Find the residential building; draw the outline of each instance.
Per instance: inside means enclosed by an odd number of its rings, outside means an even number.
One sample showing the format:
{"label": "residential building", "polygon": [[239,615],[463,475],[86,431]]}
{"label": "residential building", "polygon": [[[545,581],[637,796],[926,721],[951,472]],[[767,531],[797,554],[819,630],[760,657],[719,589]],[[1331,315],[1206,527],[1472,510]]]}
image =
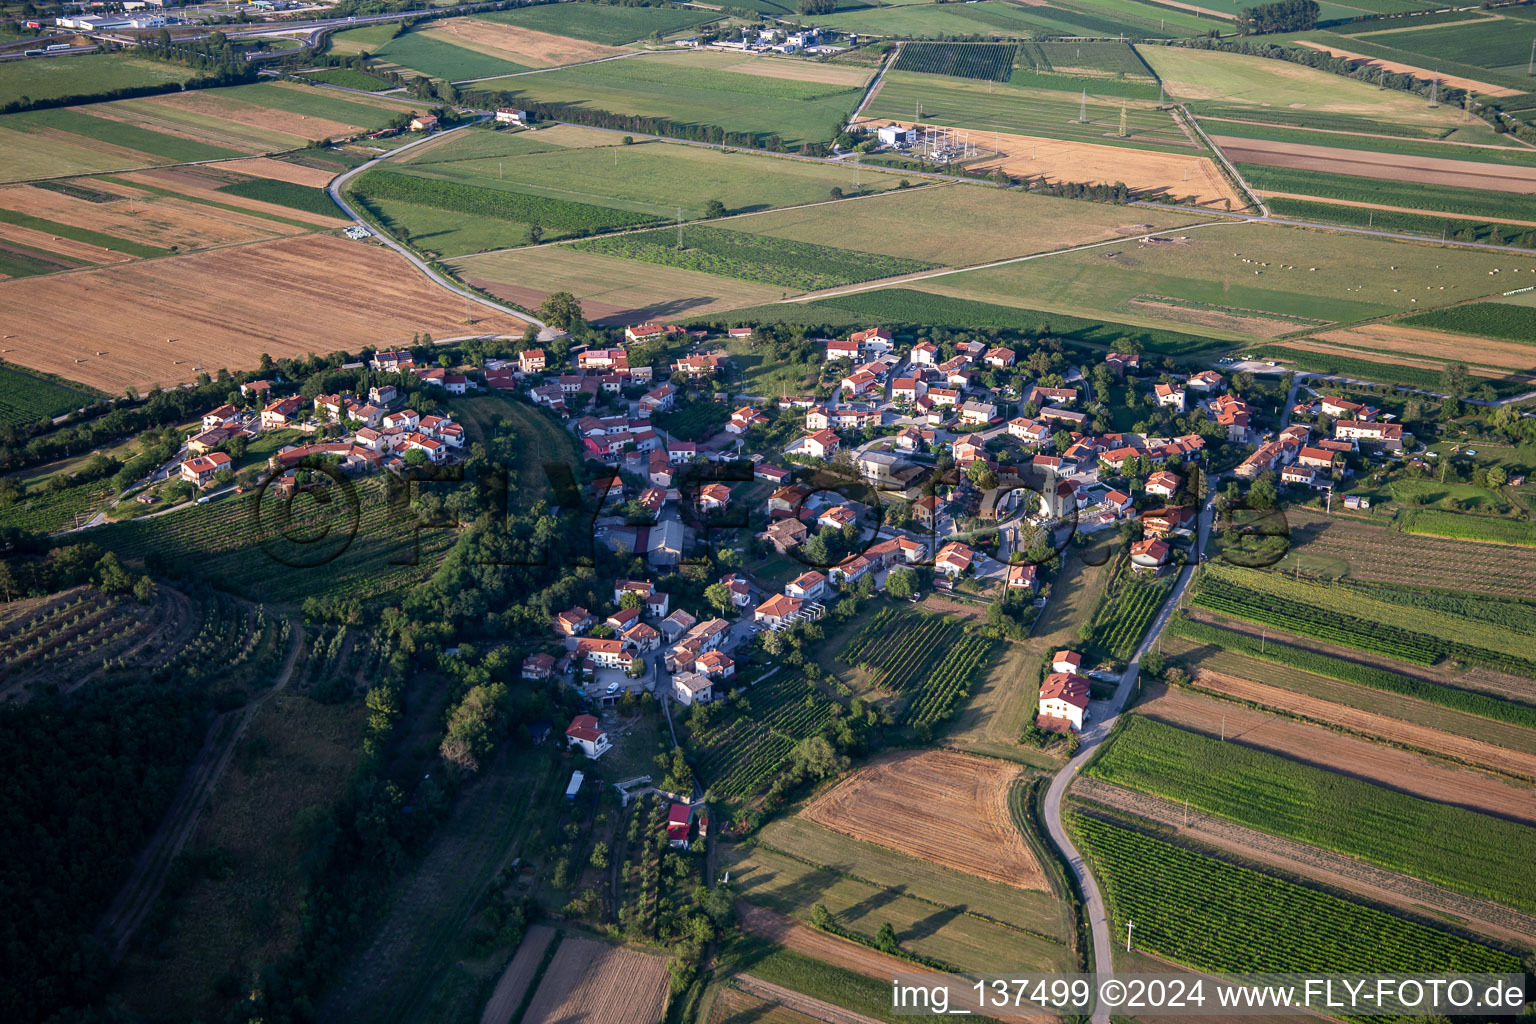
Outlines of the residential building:
{"label": "residential building", "polygon": [[578,748],[590,759],[597,759],[612,747],[606,730],[602,729],[595,716],[588,714],[574,716],[566,731],[568,746]]}
{"label": "residential building", "polygon": [[672,695],[677,702],[685,706],[695,703],[709,703],[713,698],[714,694],[713,690],[714,680],[705,674],[695,671],[685,671],[672,676]]}
{"label": "residential building", "polygon": [[205,487],[213,483],[217,472],[230,466],[232,462],[230,455],[216,451],[203,455],[195,456],[184,460],[180,466],[180,478],[199,487]]}
{"label": "residential building", "polygon": [[1036,722],[1039,727],[1052,731],[1082,731],[1090,697],[1090,685],[1087,679],[1073,673],[1052,673],[1046,677],[1039,690],[1039,711]]}

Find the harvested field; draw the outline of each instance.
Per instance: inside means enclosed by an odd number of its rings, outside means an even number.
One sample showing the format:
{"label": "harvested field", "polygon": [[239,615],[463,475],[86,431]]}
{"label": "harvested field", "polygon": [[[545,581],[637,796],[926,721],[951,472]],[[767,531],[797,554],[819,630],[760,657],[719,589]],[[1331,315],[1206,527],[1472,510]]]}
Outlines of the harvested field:
{"label": "harvested field", "polygon": [[668,973],[665,958],[610,945],[589,938],[565,937],[549,965],[522,1020],[523,1024],[653,1024],[661,1018],[668,994]]}
{"label": "harvested field", "polygon": [[1226,739],[1415,795],[1525,823],[1536,824],[1536,790],[1471,768],[1448,764],[1416,753],[1184,689],[1149,683],[1136,711],[1173,725]]}
{"label": "harvested field", "polygon": [[1196,672],[1199,686],[1214,693],[1257,704],[1316,722],[1339,726],[1362,735],[1378,737],[1419,750],[1434,752],[1464,763],[1536,781],[1536,754],[1513,750],[1362,710],[1226,674],[1200,670]]}
{"label": "harvested field", "polygon": [[[218,191],[219,187],[241,179],[228,174],[217,177],[180,168],[162,168],[130,173],[123,179],[153,188],[171,190],[190,200],[202,200],[227,206],[236,206],[256,213],[305,223],[320,229],[334,229],[340,223],[350,222],[338,207],[334,216],[325,216],[292,207],[249,198],[236,194]],[[258,219],[277,233],[287,234],[302,229],[280,224],[263,217]],[[202,206],[212,215],[218,217],[233,217],[239,215]]]}
{"label": "harvested field", "polygon": [[[255,368],[261,354],[298,357],[312,352],[404,343],[422,330],[437,336],[522,333],[524,321],[475,306],[473,327],[465,324],[466,303],[433,285],[390,250],[330,236],[312,235],[78,272],[70,275],[71,302],[59,304],[54,283],[41,277],[0,283],[0,306],[20,313],[9,317],[6,360],[85,383],[114,395],[129,387],[165,386],[194,379],[200,363],[206,370]],[[136,295],[154,297],[125,319],[124,300]]]}
{"label": "harvested field", "polygon": [[[1381,362],[1387,364],[1427,369],[1437,371],[1442,370],[1449,359],[1432,360],[1424,357],[1417,358],[1385,352],[1377,352],[1311,339],[1281,341],[1279,347]],[[1468,370],[1472,376],[1505,378],[1506,372],[1473,364]],[[1464,351],[1459,358],[1467,359],[1469,355]]]}
{"label": "harvested field", "polygon": [[1448,915],[1479,932],[1506,941],[1529,943],[1536,934],[1536,919],[1498,904],[1458,893],[1404,874],[1378,868],[1346,855],[1259,831],[1198,810],[1186,810],[1181,803],[1088,778],[1076,780],[1071,795],[1168,825],[1175,833],[1211,845],[1247,860],[1278,868],[1412,912]]}
{"label": "harvested field", "polygon": [[132,258],[125,254],[87,243],[52,235],[47,232],[10,224],[0,223],[0,239],[48,251],[67,258],[94,264],[107,264],[125,261]]}
{"label": "harvested field", "polygon": [[[1319,340],[1357,347],[1379,349],[1382,355],[1394,359],[1400,355],[1417,355],[1445,361],[1467,360],[1490,366],[1523,371],[1536,370],[1536,353],[1529,344],[1468,337],[1434,330],[1407,327],[1397,323],[1377,323],[1322,333],[1314,336]],[[1536,586],[1536,576],[1530,582]]]}
{"label": "harvested field", "polygon": [[546,245],[530,248],[445,260],[446,265],[467,282],[495,296],[528,308],[536,308],[551,291],[569,290],[581,301],[587,317],[595,323],[632,323],[638,320],[691,316],[748,305],[777,301],[786,293],[779,287]]}
{"label": "harvested field", "polygon": [[474,51],[533,67],[550,67],[595,60],[628,52],[618,48],[506,24],[502,24],[470,17],[443,19],[422,33],[428,37],[441,39]]}
{"label": "harvested field", "polygon": [[1458,76],[1450,75],[1404,63],[1377,58],[1333,46],[1297,39],[1296,44],[1325,52],[1333,56],[1353,59],[1375,68],[1382,68],[1393,73],[1408,74],[1425,81],[1436,79],[1448,86],[1464,89],[1495,98],[1521,95],[1520,91]]}
{"label": "harvested field", "polygon": [[311,187],[324,187],[336,176],[334,172],[289,161],[260,157],[248,159],[233,160],[207,166],[211,168],[233,171],[246,175],[283,181]]}
{"label": "harvested field", "polygon": [[1329,147],[1280,141],[1260,140],[1214,135],[1211,139],[1233,162],[1294,169],[1318,171],[1415,183],[1444,185],[1513,193],[1529,193],[1536,190],[1536,167],[1473,162],[1463,160]]}
{"label": "harvested field", "polygon": [[1271,338],[1297,330],[1295,321],[1194,307],[1152,298],[1135,298],[1128,303],[1129,310],[1164,320],[1217,330],[1245,334],[1261,338]]}
{"label": "harvested field", "polygon": [[7,156],[0,174],[0,181],[14,181],[138,167],[169,161],[139,151],[43,125],[23,125],[18,121],[0,118],[0,144]]}
{"label": "harvested field", "polygon": [[853,87],[863,86],[871,74],[869,69],[841,65],[809,63],[804,60],[753,55],[734,62],[718,65],[719,70],[758,76]]}
{"label": "harvested field", "polygon": [[0,187],[0,208],[7,209],[158,248],[189,250],[266,240],[296,233],[303,230],[271,220],[150,193],[143,194],[142,199],[95,203],[31,186]]}
{"label": "harvested field", "polygon": [[801,816],[835,831],[984,878],[1026,889],[1045,889],[1048,885],[1032,854],[1012,822],[1007,803],[1008,790],[1019,771],[1012,765],[951,751],[935,750],[894,754],[874,761],[807,805]]}
{"label": "harvested field", "polygon": [[[195,107],[179,106],[168,102],[169,97],[149,97],[94,105],[92,115],[136,125],[162,133],[252,154],[299,148],[311,140],[292,131],[297,125],[290,120],[285,131],[278,127],[264,127],[242,122],[228,115],[235,105],[202,94],[186,93],[177,96],[201,96],[209,106]],[[140,158],[138,164],[170,162]]]}
{"label": "harvested field", "polygon": [[554,928],[548,925],[537,924],[529,927],[515,954],[498,980],[481,1017],[481,1024],[510,1024],[513,1016],[522,1005],[528,988],[548,947],[557,934]]}
{"label": "harvested field", "polygon": [[205,115],[269,131],[280,132],[306,140],[348,136],[362,130],[365,126],[266,107],[227,98],[206,90],[153,97],[146,102],[176,110]]}
{"label": "harvested field", "polygon": [[835,1022],[839,1024],[876,1024],[873,1019],[747,975],[740,975],[730,985],[722,987],[717,991],[711,1004],[708,1024],[816,1024],[820,1022]]}
{"label": "harvested field", "polygon": [[[1157,195],[1197,197],[1198,202],[1224,208],[1228,199],[1236,210],[1245,205],[1207,156],[1142,150],[1127,147],[1012,134],[975,132],[980,147],[999,155],[975,161],[971,168],[989,172],[1000,167],[1014,177],[1103,184],[1122,182],[1143,199]],[[895,122],[885,118],[860,119],[855,123],[872,131],[883,125],[901,123],[911,127],[915,122]]]}
{"label": "harvested field", "polygon": [[[1342,199],[1330,196],[1313,196],[1300,193],[1282,192],[1265,189],[1263,193],[1265,200],[1287,199],[1355,208],[1443,218],[1449,220],[1471,221],[1477,223],[1495,223],[1522,226],[1536,226],[1536,221],[1497,217],[1486,217],[1472,214],[1443,211],[1431,211],[1381,203],[1373,203]],[[1289,214],[1276,212],[1275,216],[1285,217]],[[1292,219],[1308,219],[1290,214]]]}

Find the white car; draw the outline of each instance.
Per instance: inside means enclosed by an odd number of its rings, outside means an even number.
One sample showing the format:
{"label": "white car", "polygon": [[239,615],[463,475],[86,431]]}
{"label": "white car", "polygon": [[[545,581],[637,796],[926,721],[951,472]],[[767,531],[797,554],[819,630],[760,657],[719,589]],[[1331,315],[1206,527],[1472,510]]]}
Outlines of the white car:
{"label": "white car", "polygon": [[608,685],[605,691],[606,695],[612,696],[618,693],[623,688],[621,684],[617,682],[613,682]]}

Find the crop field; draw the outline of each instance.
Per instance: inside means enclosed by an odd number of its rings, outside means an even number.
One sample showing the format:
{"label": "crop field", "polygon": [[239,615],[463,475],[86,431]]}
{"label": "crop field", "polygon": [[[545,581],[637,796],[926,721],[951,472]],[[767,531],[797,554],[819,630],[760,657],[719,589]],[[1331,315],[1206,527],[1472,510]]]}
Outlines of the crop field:
{"label": "crop field", "polygon": [[988,663],[996,644],[988,638],[968,634],[953,645],[924,680],[901,716],[904,723],[919,726],[926,726],[946,720],[959,704],[969,696],[978,671]]}
{"label": "crop field", "polygon": [[1124,42],[1106,42],[1063,41],[1026,44],[1020,47],[1020,62],[1039,70],[1079,75],[1153,79],[1152,72],[1133,47]]}
{"label": "crop field", "polygon": [[898,890],[904,895],[1065,942],[1071,929],[1062,905],[1047,891],[1027,890],[1005,885],[848,837],[797,815],[773,821],[758,834],[758,845],[843,876],[881,888]]}
{"label": "crop field", "polygon": [[1174,576],[1158,580],[1147,581],[1133,572],[1127,560],[1121,563],[1119,571],[1090,621],[1093,629],[1092,646],[1106,657],[1127,662],[1133,656],[1143,636],[1172,589]]}
{"label": "crop field", "polygon": [[[1283,344],[1259,349],[1255,354],[1263,358],[1276,360],[1293,369],[1341,375],[1361,380],[1433,390],[1441,383],[1445,361],[1416,358],[1390,354],[1373,345],[1369,348],[1341,345],[1318,340],[1318,335],[1298,340],[1287,340]],[[1530,389],[1531,380],[1523,377],[1508,377],[1504,372],[1491,370],[1470,361],[1470,374],[1479,384],[1488,383],[1499,396],[1521,393]],[[1357,335],[1360,329],[1352,329],[1348,334]],[[1346,332],[1330,332],[1335,338]]]}
{"label": "crop field", "polygon": [[88,402],[92,396],[43,378],[0,364],[0,424],[25,425],[63,414]]}
{"label": "crop field", "polygon": [[[1484,188],[1467,188],[1418,179],[1433,178],[1454,179],[1453,172],[1421,171],[1410,165],[1401,166],[1402,181],[1357,175],[1350,169],[1359,168],[1382,174],[1393,173],[1383,164],[1352,164],[1335,160],[1342,169],[1338,172],[1238,163],[1239,170],[1252,187],[1263,193],[1278,193],[1374,203],[1391,206],[1485,217],[1504,218],[1536,226],[1536,202],[1523,194],[1487,190],[1488,179],[1467,178],[1485,182]],[[1298,156],[1294,162],[1308,167],[1329,165],[1323,160]],[[1531,169],[1531,180],[1520,187],[1536,187],[1536,169]],[[1501,177],[1500,181],[1515,185],[1518,179]],[[1251,151],[1238,151],[1237,156],[1254,155]],[[1275,160],[1292,159],[1283,155]]]}
{"label": "crop field", "polygon": [[834,703],[817,693],[814,686],[798,676],[786,673],[751,687],[742,712],[723,715],[711,722],[709,729],[692,737],[697,754],[696,771],[714,795],[728,799],[744,798],[760,791],[776,775],[797,742],[821,731],[832,719]]}
{"label": "crop field", "polygon": [[884,923],[891,925],[905,950],[968,970],[1050,970],[1069,959],[1068,950],[1060,943],[951,910],[947,912],[905,894],[905,885],[899,882],[895,890],[827,871],[762,846],[737,848],[725,858],[734,890],[753,903],[809,924],[811,907],[818,902],[827,908],[837,926],[871,941]]}
{"label": "crop field", "polygon": [[611,46],[618,46],[645,38],[656,32],[668,35],[715,20],[718,16],[705,11],[676,8],[626,7],[579,3],[571,3],[478,15],[476,19],[521,27],[554,35],[570,37]]}
{"label": "crop field", "polygon": [[1162,80],[1170,97],[1190,102],[1195,113],[1245,118],[1248,110],[1273,112],[1279,119],[1306,127],[1339,128],[1374,131],[1377,124],[1398,124],[1399,130],[1390,134],[1417,134],[1421,137],[1436,138],[1458,127],[1460,112],[1449,107],[1430,108],[1424,99],[1398,92],[1382,91],[1375,86],[1293,63],[1244,55],[1162,46],[1143,46],[1137,50]]}
{"label": "crop field", "polygon": [[1448,140],[1438,140],[1306,129],[1279,124],[1264,124],[1248,121],[1201,117],[1200,122],[1210,136],[1230,140],[1307,145],[1377,154],[1398,154],[1410,157],[1525,166],[1536,164],[1536,150],[1499,142],[1509,137],[1490,133],[1486,140],[1461,137],[1467,128],[1459,127]]}
{"label": "crop field", "polygon": [[614,56],[628,52],[614,47],[535,30],[499,21],[492,11],[483,17],[458,17],[437,20],[424,30],[429,38],[439,39],[470,50],[529,68],[541,68],[565,65]]}
{"label": "crop field", "polygon": [[677,232],[668,229],[626,234],[571,243],[570,247],[587,252],[786,287],[798,291],[809,291],[935,269],[935,264],[812,243],[786,240],[714,227],[690,225]]}
{"label": "crop field", "polygon": [[10,61],[0,64],[0,106],[25,98],[35,101],[105,93],[120,89],[184,82],[198,76],[195,70],[175,64],[120,54],[81,54],[50,58]]}
{"label": "crop field", "polygon": [[1401,324],[1482,337],[1504,339],[1526,345],[1536,344],[1536,308],[1496,302],[1482,302],[1444,308],[1404,318]]}
{"label": "crop field", "polygon": [[940,37],[973,36],[1036,38],[1047,35],[1112,37],[1123,35],[1164,39],[1184,34],[1202,34],[1223,22],[1172,8],[1139,3],[1134,0],[1061,0],[1026,6],[990,0],[979,3],[933,5],[929,4],[872,7],[804,18],[805,22],[863,34]]}
{"label": "crop field", "polygon": [[217,190],[233,196],[281,206],[285,206],[307,213],[343,220],[347,219],[325,189],[272,179],[255,178],[222,186]]}
{"label": "crop field", "polygon": [[[1513,970],[1519,959],[1510,953],[1317,890],[1213,858],[1079,813],[1067,819],[1104,886],[1116,925],[1131,919],[1144,949],[1193,968],[1222,971],[1358,971]],[[1207,912],[1216,905],[1222,908],[1220,915]]]}
{"label": "crop field", "polygon": [[[1173,153],[1197,152],[1169,113],[1157,109],[1153,101],[1096,96],[1092,83],[1087,83],[1087,123],[1081,122],[1082,104],[1075,82],[1070,91],[1031,87],[1031,77],[1017,74],[1011,83],[983,82],[891,70],[863,112],[866,118],[888,118],[910,123],[921,104],[920,121],[978,132],[999,132],[1124,148]],[[1128,136],[1120,137],[1121,111],[1125,112]],[[985,135],[972,139],[985,150]]]}
{"label": "crop field", "polygon": [[1536,729],[1536,706],[1504,699],[1474,690],[1442,685],[1421,678],[1291,645],[1281,640],[1260,639],[1210,623],[1191,619],[1180,619],[1170,623],[1170,635],[1193,641],[1202,652],[1214,647],[1344,682],[1428,702],[1492,720]]}
{"label": "crop field", "polygon": [[1483,220],[1462,215],[1419,213],[1383,204],[1332,200],[1294,199],[1272,194],[1263,197],[1273,216],[1308,223],[1358,227],[1422,236],[1429,239],[1507,245],[1513,244],[1536,248],[1536,232],[1522,223],[1491,219]]}
{"label": "crop field", "polygon": [[373,75],[347,68],[324,68],[303,73],[303,78],[351,89],[358,89],[366,91],[382,91],[395,88],[393,83]]}
{"label": "crop field", "polygon": [[[800,813],[808,820],[845,835],[933,863],[1021,889],[1045,889],[1048,885],[1031,851],[1012,822],[1007,795],[1019,768],[1002,762],[940,749],[888,755],[866,765],[808,804]],[[930,810],[944,806],[947,814],[937,817]]]}
{"label": "crop field", "polygon": [[1203,608],[1255,622],[1265,623],[1291,632],[1417,664],[1432,665],[1443,658],[1485,666],[1518,675],[1536,676],[1536,664],[1529,660],[1531,636],[1510,632],[1510,628],[1433,610],[1373,598],[1355,589],[1338,590],[1269,573],[1231,569],[1212,563],[1205,567],[1194,603]]}
{"label": "crop field", "polygon": [[869,672],[874,688],[893,693],[901,693],[920,680],[935,661],[944,655],[961,636],[962,624],[951,617],[884,609],[855,634],[838,654],[838,660]]}
{"label": "crop field", "polygon": [[597,1024],[650,1024],[660,1018],[667,999],[668,981],[667,958],[619,947],[584,937],[566,936],[559,946],[522,1018],[528,1024],[551,1024],[579,1019]]}
{"label": "crop field", "polygon": [[[379,247],[327,236],[309,235],[164,259],[79,271],[71,276],[71,302],[60,305],[46,277],[0,282],[0,305],[10,310],[5,360],[64,377],[112,394],[193,380],[200,364],[210,371],[255,367],[261,354],[302,357],[318,349],[352,349],[405,342],[420,331],[444,338],[467,333],[522,333],[524,321],[477,306],[470,311],[462,300],[431,284],[395,254]],[[125,296],[154,295],[157,301],[138,306],[130,320],[122,316]],[[274,293],[286,297],[280,308],[271,303]]]}
{"label": "crop field", "polygon": [[1171,230],[1199,215],[1138,208],[1133,215],[1123,208],[969,185],[946,185],[897,191],[832,206],[762,213],[725,222],[732,230],[813,243],[834,239],[855,240],[860,250],[947,265],[967,265],[1156,230]]}
{"label": "crop field", "polygon": [[902,71],[942,75],[989,81],[1005,82],[1009,80],[1019,47],[1011,44],[974,44],[909,42],[902,46],[893,68]]}
{"label": "crop field", "polygon": [[1536,524],[1482,516],[1465,515],[1434,509],[1412,509],[1405,513],[1398,526],[1405,533],[1495,544],[1528,547],[1536,546]]}
{"label": "crop field", "polygon": [[[432,78],[456,81],[495,77],[528,70],[529,66],[486,51],[492,48],[484,46],[474,47],[461,45],[456,33],[432,27],[438,23],[430,22],[427,27],[401,33],[371,52],[375,58],[396,69],[418,72]],[[465,19],[449,19],[449,24]]]}
{"label": "crop field", "polygon": [[1525,73],[1531,49],[1525,35],[1513,22],[1500,18],[1465,24],[1435,26],[1416,31],[1397,32],[1372,40],[1396,49],[1449,61],[1493,69],[1518,70],[1521,74]]}
{"label": "crop field", "polygon": [[1257,829],[1357,857],[1379,866],[1520,909],[1536,909],[1536,901],[1523,883],[1519,867],[1536,841],[1536,829],[1411,796],[1233,743],[1229,744],[1133,714],[1087,771],[1091,776],[1113,784],[1189,802],[1190,806]]}
{"label": "crop field", "polygon": [[701,315],[742,306],[778,301],[785,294],[781,288],[690,271],[640,263],[550,245],[533,249],[447,260],[449,268],[466,282],[529,309],[537,307],[550,292],[569,291],[581,301],[587,318],[593,322],[632,323],[649,319]]}
{"label": "crop field", "polygon": [[[1536,259],[1508,254],[1436,249],[1359,236],[1324,235],[1317,232],[1260,225],[1240,225],[1189,235],[1185,241],[1155,245],[1129,243],[1110,259],[1100,250],[949,276],[922,284],[924,290],[1004,305],[1027,301],[1035,308],[1077,313],[1102,312],[1109,319],[1123,319],[1136,310],[1135,300],[1167,295],[1229,313],[1229,324],[1242,325],[1260,337],[1269,332],[1271,321],[1246,316],[1250,312],[1323,321],[1348,321],[1413,309],[1433,293],[1448,301],[1474,298],[1502,288],[1490,271],[1508,273],[1516,266],[1536,271]],[[1160,311],[1159,317],[1175,319],[1191,311]]]}
{"label": "crop field", "polygon": [[774,57],[750,57],[720,52],[691,52],[651,54],[481,83],[480,88],[504,97],[507,102],[551,106],[571,106],[620,114],[658,117],[694,127],[714,126],[733,133],[753,134],[765,140],[777,135],[788,148],[826,140],[834,123],[850,114],[860,95],[859,86],[846,83],[847,68],[834,68],[835,81],[797,80],[772,73],[779,69],[804,66]]}
{"label": "crop field", "polygon": [[723,151],[649,139],[625,146],[617,133],[562,126],[517,133],[468,132],[400,160],[396,166],[417,175],[675,220],[680,208],[687,219],[702,217],[710,199],[719,199],[730,215],[826,201],[833,186],[849,194],[894,191],[902,179],[896,174],[772,156]]}
{"label": "crop field", "polygon": [[[284,526],[284,502],[270,497],[259,503],[255,494],[230,498],[162,516],[103,526],[92,537],[105,548],[137,562],[151,556],[180,562],[187,571],[267,601],[298,601],[305,597],[351,593],[364,579],[386,588],[427,576],[454,539],[453,530],[414,530],[415,516],[407,517],[387,502],[382,481],[366,480],[356,482],[357,505],[343,499],[326,505],[302,497],[293,502],[293,525]],[[308,545],[286,539],[313,534],[327,538],[324,543]]]}
{"label": "crop field", "polygon": [[40,490],[30,492],[20,500],[0,502],[0,525],[18,528],[33,533],[50,533],[81,524],[113,496],[110,486],[103,480],[70,485],[59,490]]}

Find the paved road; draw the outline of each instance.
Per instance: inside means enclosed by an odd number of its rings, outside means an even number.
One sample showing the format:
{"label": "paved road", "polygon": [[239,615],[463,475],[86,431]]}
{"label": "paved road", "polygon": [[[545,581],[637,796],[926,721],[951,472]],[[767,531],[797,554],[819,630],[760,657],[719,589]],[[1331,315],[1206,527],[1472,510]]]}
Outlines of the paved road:
{"label": "paved road", "polygon": [[383,243],[401,255],[429,279],[441,287],[492,310],[510,315],[538,327],[540,340],[551,340],[558,333],[535,317],[483,297],[456,284],[436,271],[412,252],[379,229],[365,221],[343,197],[342,190],[346,183],[362,172],[426,142],[469,127],[465,125],[440,133],[436,133],[402,146],[340,175],[329,184],[328,190],[334,202],[356,223],[366,228]]}
{"label": "paved road", "polygon": [[[1093,970],[1106,973],[1112,970],[1113,941],[1101,893],[1084,859],[1069,837],[1061,821],[1061,804],[1068,787],[1101,741],[1110,733],[1116,718],[1130,696],[1139,674],[1139,660],[1155,644],[1190,582],[1208,537],[1214,512],[1209,498],[1199,520],[1196,548],[1190,562],[1181,572],[1170,594],[1122,676],[1111,700],[1089,704],[1095,720],[1080,733],[1080,750],[1053,779],[1047,790],[1044,808],[1045,822],[1051,839],[1066,859],[1083,895],[1084,909],[1091,930],[1093,947]],[[1104,1007],[1092,1017],[1093,1024],[1109,1024],[1110,1012]]]}

